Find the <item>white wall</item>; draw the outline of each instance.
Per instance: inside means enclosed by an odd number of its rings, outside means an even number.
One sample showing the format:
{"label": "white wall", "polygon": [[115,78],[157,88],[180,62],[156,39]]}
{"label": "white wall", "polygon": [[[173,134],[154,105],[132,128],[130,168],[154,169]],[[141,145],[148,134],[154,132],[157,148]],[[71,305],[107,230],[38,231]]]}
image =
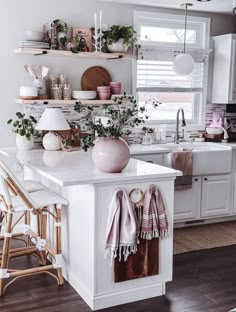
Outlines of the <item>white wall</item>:
{"label": "white wall", "polygon": [[[161,9],[141,6],[114,4],[92,0],[42,0],[38,1],[26,0],[16,0],[4,1],[2,0],[0,4],[0,18],[2,27],[1,38],[0,66],[1,70],[0,81],[1,98],[0,111],[0,147],[14,145],[14,136],[6,122],[9,118],[13,117],[16,111],[23,110],[20,105],[15,104],[15,99],[19,94],[19,87],[22,85],[31,85],[32,81],[24,69],[22,65],[27,64],[35,66],[40,65],[45,65],[49,67],[51,73],[64,73],[68,75],[74,89],[80,89],[80,79],[83,72],[90,66],[99,65],[105,67],[110,73],[113,79],[123,81],[126,92],[131,92],[132,81],[131,70],[131,61],[113,60],[106,61],[92,60],[82,60],[69,58],[42,56],[23,56],[14,54],[14,50],[17,46],[19,40],[24,40],[24,30],[41,30],[43,24],[59,18],[74,26],[80,26],[91,27],[93,24],[93,16],[95,11],[103,10],[104,23],[130,25],[133,21],[133,10],[143,10],[184,14],[182,11]],[[215,35],[234,32],[235,28],[235,17],[229,16],[212,14],[211,34]],[[208,96],[210,101],[211,95],[211,74],[209,80],[209,89]],[[209,14],[202,14],[194,12],[191,15],[209,16]],[[210,73],[212,70],[212,57],[210,60]]]}

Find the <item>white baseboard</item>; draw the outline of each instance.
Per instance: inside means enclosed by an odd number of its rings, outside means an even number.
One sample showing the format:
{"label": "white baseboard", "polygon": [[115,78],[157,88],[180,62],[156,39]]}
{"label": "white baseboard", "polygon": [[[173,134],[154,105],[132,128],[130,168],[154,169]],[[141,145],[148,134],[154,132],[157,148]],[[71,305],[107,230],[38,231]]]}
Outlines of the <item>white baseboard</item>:
{"label": "white baseboard", "polygon": [[78,277],[73,274],[70,270],[66,269],[64,272],[64,277],[77,292],[83,299],[88,305],[94,311],[114,306],[128,303],[132,302],[146,299],[158,296],[165,294],[165,283],[156,283],[152,284],[125,290],[116,292],[106,293],[108,294],[97,295],[93,296],[93,295],[85,285],[80,281]]}
{"label": "white baseboard", "polygon": [[155,283],[157,284],[145,285],[147,286],[138,287],[113,293],[110,293],[105,295],[95,296],[93,302],[93,306],[91,307],[93,310],[97,310],[114,306],[128,303],[146,299],[163,295],[165,293],[163,292],[165,288],[162,283]]}

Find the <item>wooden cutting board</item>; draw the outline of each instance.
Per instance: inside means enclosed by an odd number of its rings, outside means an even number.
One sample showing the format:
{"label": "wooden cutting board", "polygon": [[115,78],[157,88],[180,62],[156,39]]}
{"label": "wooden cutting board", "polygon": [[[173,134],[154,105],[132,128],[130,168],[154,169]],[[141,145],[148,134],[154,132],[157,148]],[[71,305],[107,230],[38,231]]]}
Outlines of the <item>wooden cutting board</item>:
{"label": "wooden cutting board", "polygon": [[89,91],[96,91],[97,86],[109,86],[109,84],[112,80],[110,75],[107,70],[100,66],[95,66],[88,68],[83,74],[81,80],[81,84],[82,90]]}

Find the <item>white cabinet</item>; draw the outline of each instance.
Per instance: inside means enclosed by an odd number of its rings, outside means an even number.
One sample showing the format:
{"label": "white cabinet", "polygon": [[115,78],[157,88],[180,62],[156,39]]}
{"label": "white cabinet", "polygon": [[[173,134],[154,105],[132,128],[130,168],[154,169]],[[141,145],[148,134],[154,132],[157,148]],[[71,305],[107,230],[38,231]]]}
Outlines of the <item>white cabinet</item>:
{"label": "white cabinet", "polygon": [[201,193],[201,177],[193,177],[193,180],[192,189],[185,190],[179,191],[175,191],[174,198],[174,220],[175,222],[182,221],[195,220],[200,218]]}
{"label": "white cabinet", "polygon": [[230,202],[231,198],[231,175],[216,175],[214,176],[193,177],[193,182],[192,189],[188,190],[178,191],[175,192],[174,207],[174,220],[177,224],[177,222],[183,222],[199,220],[203,219],[229,216],[231,212],[231,206]]}
{"label": "white cabinet", "polygon": [[215,45],[214,50],[214,60],[213,77],[212,100],[213,103],[223,104],[232,103],[236,103],[236,74],[235,70],[236,62],[236,34],[228,34],[226,35],[218,36],[214,37],[214,41]]}
{"label": "white cabinet", "polygon": [[210,217],[225,216],[230,214],[230,197],[231,175],[224,175],[222,176],[208,176],[203,177],[202,186],[202,194],[201,217]]}

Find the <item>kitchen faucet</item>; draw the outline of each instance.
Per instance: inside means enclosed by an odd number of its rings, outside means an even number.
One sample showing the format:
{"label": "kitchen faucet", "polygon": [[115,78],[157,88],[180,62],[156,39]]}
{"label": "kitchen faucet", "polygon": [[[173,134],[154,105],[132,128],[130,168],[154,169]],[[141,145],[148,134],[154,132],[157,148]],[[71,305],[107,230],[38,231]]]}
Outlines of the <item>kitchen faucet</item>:
{"label": "kitchen faucet", "polygon": [[184,129],[182,129],[182,134],[180,137],[179,132],[179,116],[181,111],[182,117],[182,122],[181,126],[183,127],[186,126],[185,116],[184,115],[184,111],[182,107],[180,107],[177,112],[176,119],[176,128],[175,143],[178,144],[179,144],[180,139],[184,139]]}

